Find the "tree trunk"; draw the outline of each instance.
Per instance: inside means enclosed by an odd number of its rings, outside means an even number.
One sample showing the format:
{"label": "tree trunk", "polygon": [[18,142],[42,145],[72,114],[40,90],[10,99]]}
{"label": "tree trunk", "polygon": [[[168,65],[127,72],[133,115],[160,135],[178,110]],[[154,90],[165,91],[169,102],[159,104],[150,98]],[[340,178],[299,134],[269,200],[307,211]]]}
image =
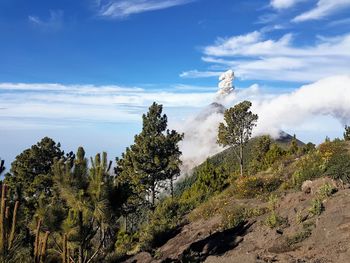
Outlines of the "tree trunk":
{"label": "tree trunk", "polygon": [[80,241],[78,249],[78,263],[83,263],[83,238],[82,234],[83,226],[83,218],[82,211],[79,211],[78,214],[79,233],[81,241],[80,239]]}
{"label": "tree trunk", "polygon": [[239,157],[240,161],[240,173],[242,178],[243,174],[243,146],[241,143],[240,150],[240,159]]}
{"label": "tree trunk", "polygon": [[152,210],[154,210],[155,206],[155,202],[156,194],[155,189],[155,185],[154,182],[151,188],[151,198]]}
{"label": "tree trunk", "polygon": [[174,189],[173,178],[171,178],[170,180],[170,184],[171,196],[173,200],[174,198]]}

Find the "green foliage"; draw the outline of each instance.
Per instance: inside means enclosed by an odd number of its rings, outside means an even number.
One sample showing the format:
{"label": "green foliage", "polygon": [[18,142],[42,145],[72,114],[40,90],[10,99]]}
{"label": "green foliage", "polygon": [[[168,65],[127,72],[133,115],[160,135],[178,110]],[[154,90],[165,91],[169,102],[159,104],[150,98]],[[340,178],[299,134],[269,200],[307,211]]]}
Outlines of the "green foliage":
{"label": "green foliage", "polygon": [[278,215],[276,211],[272,211],[266,218],[265,220],[265,224],[272,229],[282,225],[284,224],[286,220]]}
{"label": "green foliage", "polygon": [[16,201],[11,212],[12,218],[10,216],[10,205],[7,199],[8,195],[8,191],[7,187],[3,182],[1,189],[0,215],[0,260],[3,262],[7,262],[13,258],[16,251],[16,246],[18,246],[17,242],[19,241],[18,234],[16,230],[17,226],[17,219],[18,215],[17,213],[19,205],[19,201]]}
{"label": "green foliage", "polygon": [[237,226],[241,223],[245,221],[248,216],[247,215],[247,210],[244,208],[242,207],[238,207],[230,210],[225,210],[222,216],[221,227],[222,225],[223,230],[233,228]]}
{"label": "green foliage", "polygon": [[80,261],[84,258],[90,259],[97,256],[103,252],[102,245],[106,245],[107,233],[113,231],[112,224],[113,220],[117,218],[116,209],[113,208],[112,201],[113,193],[119,189],[114,185],[113,178],[109,172],[111,165],[107,160],[107,154],[103,153],[102,158],[99,153],[91,161],[91,166],[89,169],[84,149],[81,147],[77,150],[76,158],[56,160],[53,167],[55,184],[59,192],[59,196],[66,204],[66,211],[64,219],[61,223],[61,232],[67,239],[68,246],[75,252],[76,259]]}
{"label": "green foliage", "polygon": [[311,202],[311,207],[309,209],[310,214],[313,216],[317,216],[321,214],[324,210],[324,207],[321,199],[319,198],[314,198]]}
{"label": "green foliage", "polygon": [[350,141],[350,126],[345,125],[347,126],[345,126],[344,137],[345,142],[346,141]]}
{"label": "green foliage", "polygon": [[24,214],[24,218],[20,219],[25,220],[26,224],[29,223],[33,215],[38,204],[38,200],[36,197],[44,194],[49,199],[52,193],[53,180],[51,168],[56,158],[61,159],[64,154],[60,147],[60,143],[56,144],[52,139],[45,137],[39,142],[37,144],[26,150],[16,157],[15,161],[12,163],[10,173],[6,174],[4,182],[12,189],[11,193],[13,197],[21,202],[21,210]]}
{"label": "green foliage", "polygon": [[266,157],[267,153],[270,151],[272,144],[272,140],[270,136],[265,135],[258,138],[257,142],[254,146],[253,151],[254,149],[254,155],[253,159],[249,162],[249,173],[251,174],[255,174],[260,171],[266,170],[268,168],[269,164]]}
{"label": "green foliage", "polygon": [[176,199],[167,198],[158,205],[150,217],[149,221],[140,231],[140,240],[142,249],[149,250],[152,248],[158,247],[166,242],[176,230],[179,225],[184,221],[184,214],[187,212]]}
{"label": "green foliage", "polygon": [[281,160],[282,157],[285,156],[286,153],[278,144],[274,143],[270,148],[268,152],[266,153],[265,160],[266,166],[269,167],[275,163],[276,161]]}
{"label": "green foliage", "polygon": [[316,145],[310,142],[308,143],[301,148],[301,152],[304,154],[310,153],[316,150]]}
{"label": "green foliage", "polygon": [[341,153],[339,154],[334,154],[330,159],[327,164],[326,170],[326,174],[332,178],[336,180],[340,180],[344,183],[350,183],[350,155],[347,153]]}
{"label": "green foliage", "polygon": [[221,191],[228,186],[228,176],[223,169],[217,168],[208,160],[195,171],[196,176],[196,181],[193,185],[193,191],[201,193],[204,198],[213,195],[213,194]]}
{"label": "green foliage", "polygon": [[289,154],[294,155],[299,151],[298,143],[297,142],[296,135],[294,135],[289,147],[288,152]]}
{"label": "green foliage", "polygon": [[122,230],[120,230],[117,234],[117,236],[115,246],[115,250],[117,255],[119,256],[123,256],[127,254],[131,251],[136,249],[136,245],[138,240],[138,233],[127,233],[126,231]]}
{"label": "green foliage", "polygon": [[183,135],[173,131],[166,130],[167,126],[167,116],[162,114],[162,105],[153,103],[149,109],[148,113],[143,115],[143,125],[142,132],[135,136],[134,144],[129,148],[127,148],[121,159],[117,160],[117,167],[116,171],[118,176],[118,180],[122,182],[127,182],[128,186],[136,199],[141,200],[148,203],[149,207],[154,209],[157,196],[161,189],[164,189],[166,182],[170,183],[171,190],[174,178],[180,174],[179,165],[181,164],[180,157],[181,153],[177,144],[182,140]]}
{"label": "green foliage", "polygon": [[252,113],[250,110],[252,103],[248,101],[244,101],[225,111],[224,116],[225,123],[220,123],[219,127],[218,136],[218,143],[223,146],[231,146],[236,147],[239,149],[234,148],[235,152],[240,164],[241,176],[243,176],[243,148],[248,142],[252,134],[252,130],[256,125],[258,119],[258,115]]}
{"label": "green foliage", "polygon": [[255,176],[250,176],[238,178],[234,183],[235,192],[237,197],[244,198],[253,198],[259,195],[266,193],[272,192],[278,189],[278,188],[282,183],[282,181],[280,177],[272,175],[257,175]]}
{"label": "green foliage", "polygon": [[292,236],[286,238],[286,242],[288,246],[291,246],[299,243],[305,240],[312,235],[312,230],[310,228],[306,228]]}
{"label": "green foliage", "polygon": [[326,164],[330,160],[335,156],[347,153],[347,150],[343,142],[339,140],[336,140],[332,142],[330,140],[323,143],[318,147],[318,151],[322,157]]}
{"label": "green foliage", "polygon": [[283,218],[277,214],[276,210],[278,202],[278,198],[277,195],[273,194],[272,193],[269,197],[268,202],[268,209],[270,210],[270,214],[266,217],[265,222],[266,225],[271,228],[275,228],[282,225],[286,223],[286,219],[284,218]]}
{"label": "green foliage", "polygon": [[293,183],[294,186],[299,189],[304,181],[308,180],[312,180],[316,178],[320,177],[324,174],[325,170],[324,162],[320,154],[316,152],[314,152],[302,157],[301,157],[297,163],[297,168],[292,177]]}
{"label": "green foliage", "polygon": [[325,183],[323,186],[322,185],[318,191],[318,195],[321,200],[323,200],[333,195],[337,190],[337,189],[330,184],[329,183]]}
{"label": "green foliage", "polygon": [[196,173],[194,173],[190,175],[187,174],[182,177],[175,183],[174,192],[174,197],[177,198],[181,197],[184,192],[188,189],[192,187],[192,185],[196,182],[197,178]]}

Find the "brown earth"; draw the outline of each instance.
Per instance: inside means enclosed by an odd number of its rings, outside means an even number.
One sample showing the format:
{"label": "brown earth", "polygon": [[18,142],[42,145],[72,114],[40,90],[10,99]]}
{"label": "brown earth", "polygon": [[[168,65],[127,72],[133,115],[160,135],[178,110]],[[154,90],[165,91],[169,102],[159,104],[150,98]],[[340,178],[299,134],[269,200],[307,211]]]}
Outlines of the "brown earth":
{"label": "brown earth", "polygon": [[[280,196],[276,213],[286,221],[279,228],[270,229],[264,222],[268,214],[251,219],[235,228],[223,231],[218,231],[221,220],[219,215],[208,220],[200,220],[184,226],[181,232],[157,250],[153,258],[149,253],[143,252],[125,261],[131,263],[170,262],[198,262],[215,263],[219,262],[236,263],[275,262],[316,263],[350,263],[350,189],[339,186],[337,192],[323,201],[324,211],[320,216],[311,216],[309,210],[312,200],[317,194],[317,189],[325,183],[336,184],[328,178],[322,178],[312,182],[312,189],[309,193],[299,192],[284,193]],[[251,203],[255,204],[259,203],[256,199],[252,199]],[[249,199],[244,201],[249,203]],[[266,206],[266,203],[260,205]]]}

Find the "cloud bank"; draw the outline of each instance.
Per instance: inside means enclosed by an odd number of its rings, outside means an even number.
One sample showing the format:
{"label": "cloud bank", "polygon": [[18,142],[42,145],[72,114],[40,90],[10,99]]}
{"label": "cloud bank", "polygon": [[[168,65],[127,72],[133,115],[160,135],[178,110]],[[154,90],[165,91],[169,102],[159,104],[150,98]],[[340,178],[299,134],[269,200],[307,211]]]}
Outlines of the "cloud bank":
{"label": "cloud bank", "polygon": [[[259,31],[255,31],[244,35],[233,36],[228,38],[219,38],[214,44],[204,48],[202,60],[213,67],[220,68],[230,68],[235,70],[235,75],[241,79],[298,82],[313,82],[325,77],[342,74],[349,74],[350,46],[350,34],[341,35],[329,38],[319,37],[315,44],[304,46],[297,46],[294,42],[294,35],[290,33],[276,39],[272,39],[266,38],[265,34]],[[201,72],[193,70],[180,74],[184,77],[193,77],[214,76],[217,72],[209,71]]]}
{"label": "cloud bank", "polygon": [[[53,123],[63,123],[66,125],[76,122],[83,123],[104,123],[135,122],[140,121],[143,112],[155,101],[163,104],[170,109],[177,109],[201,107],[207,105],[212,98],[212,94],[199,88],[187,86],[174,86],[175,91],[167,90],[147,90],[136,87],[106,86],[84,85],[40,84],[10,83],[0,83],[0,118],[7,118],[2,124],[2,128],[6,127],[13,129],[19,127],[23,127],[23,122],[32,123],[32,127],[38,127],[39,124],[47,126]],[[24,127],[28,128],[29,124]]]}
{"label": "cloud bank", "polygon": [[350,0],[318,0],[316,7],[295,17],[292,21],[295,22],[302,22],[310,20],[317,20],[322,19],[326,17],[342,10],[346,8],[350,7]]}

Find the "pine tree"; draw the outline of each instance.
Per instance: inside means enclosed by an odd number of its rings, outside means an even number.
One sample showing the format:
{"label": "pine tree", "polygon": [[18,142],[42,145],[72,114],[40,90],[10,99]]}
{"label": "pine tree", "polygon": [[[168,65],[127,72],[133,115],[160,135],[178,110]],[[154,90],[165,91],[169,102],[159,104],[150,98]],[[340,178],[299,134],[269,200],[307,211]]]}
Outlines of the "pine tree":
{"label": "pine tree", "polygon": [[52,139],[45,137],[35,145],[19,154],[11,165],[10,173],[5,175],[5,182],[12,191],[11,192],[13,198],[21,202],[21,208],[25,215],[25,225],[29,223],[33,215],[38,204],[38,199],[37,197],[43,194],[48,198],[51,196],[52,192],[51,192],[53,184],[51,166],[53,165],[55,157],[59,159],[63,157],[64,153],[60,148],[60,143],[56,144]]}
{"label": "pine tree", "polygon": [[240,165],[240,173],[243,177],[243,155],[243,151],[244,147],[248,142],[252,134],[252,130],[256,125],[257,119],[258,121],[258,116],[250,111],[252,103],[248,101],[244,101],[225,111],[224,116],[225,123],[220,123],[219,127],[218,136],[218,141],[219,145],[226,146],[232,146]]}
{"label": "pine tree", "polygon": [[288,150],[290,154],[294,155],[295,154],[298,152],[299,148],[298,143],[296,137],[296,136],[294,133],[292,141],[290,143],[289,150]]}
{"label": "pine tree", "polygon": [[171,131],[167,130],[167,116],[162,113],[163,106],[153,103],[150,107],[148,113],[143,115],[143,127],[141,133],[135,136],[134,144],[129,148],[126,151],[118,161],[118,166],[116,170],[120,181],[128,181],[129,186],[134,194],[132,197],[135,201],[143,200],[147,202],[149,206],[154,209],[157,195],[161,189],[164,189],[167,181],[172,185],[174,179],[179,173],[180,157],[181,153],[177,144],[182,140],[183,136],[175,131]]}
{"label": "pine tree", "polygon": [[18,237],[16,228],[17,228],[18,209],[19,205],[19,201],[15,202],[12,212],[10,212],[10,208],[9,203],[7,199],[8,195],[8,190],[7,186],[3,183],[1,187],[1,191],[0,214],[0,262],[7,262],[14,258],[16,252],[15,249],[18,244],[14,244],[19,241],[17,237]]}
{"label": "pine tree", "polygon": [[60,193],[60,197],[66,202],[68,209],[66,217],[62,223],[62,235],[68,239],[62,243],[67,246],[63,251],[62,258],[67,258],[68,248],[69,245],[75,252],[76,258],[78,263],[90,262],[102,253],[107,236],[112,234],[109,230],[113,219],[117,217],[112,213],[116,210],[112,208],[111,199],[115,190],[113,176],[109,173],[112,163],[107,161],[107,154],[103,152],[102,159],[100,154],[96,155],[95,159],[91,159],[91,168],[89,169],[84,149],[80,146],[74,159],[64,160],[56,160],[53,169],[55,177],[55,183]]}

